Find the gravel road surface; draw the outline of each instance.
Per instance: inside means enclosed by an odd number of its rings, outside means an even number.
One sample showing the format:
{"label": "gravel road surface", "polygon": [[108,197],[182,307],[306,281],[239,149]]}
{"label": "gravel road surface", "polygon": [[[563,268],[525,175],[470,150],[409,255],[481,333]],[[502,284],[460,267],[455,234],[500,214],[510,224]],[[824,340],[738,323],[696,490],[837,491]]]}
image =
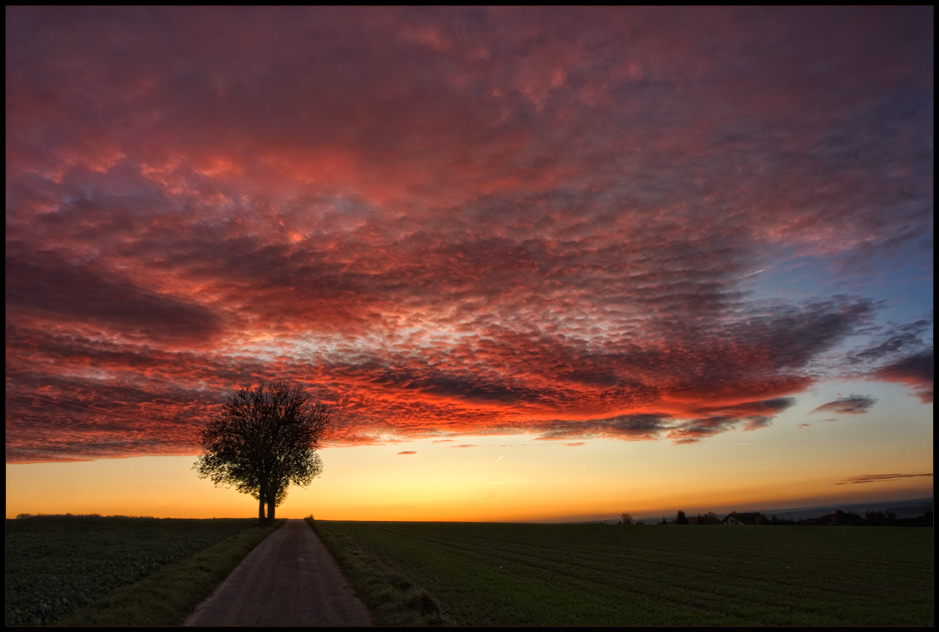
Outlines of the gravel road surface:
{"label": "gravel road surface", "polygon": [[285,524],[269,536],[253,550],[207,600],[200,604],[183,625],[188,626],[354,626],[371,625],[370,614],[356,596],[325,547],[305,520],[287,520]]}

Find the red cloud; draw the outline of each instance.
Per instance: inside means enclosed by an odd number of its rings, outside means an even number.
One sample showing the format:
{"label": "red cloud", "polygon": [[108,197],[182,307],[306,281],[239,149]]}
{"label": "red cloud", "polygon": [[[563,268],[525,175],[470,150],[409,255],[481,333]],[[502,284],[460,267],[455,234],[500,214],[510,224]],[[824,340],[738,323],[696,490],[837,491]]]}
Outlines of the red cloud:
{"label": "red cloud", "polygon": [[905,329],[865,351],[855,340],[873,328],[879,302],[866,294],[771,300],[754,293],[748,273],[793,255],[854,261],[868,252],[905,252],[921,263],[920,237],[931,232],[931,145],[921,132],[932,123],[931,13],[927,8],[783,9],[767,20],[756,10],[518,9],[78,8],[11,7],[7,12],[7,214],[6,235],[7,459],[11,461],[192,453],[193,429],[237,386],[277,378],[300,382],[335,410],[337,444],[389,442],[407,438],[531,432],[543,439],[612,438],[696,442],[723,431],[765,428],[805,388],[864,361],[872,378],[913,384],[924,401],[933,397],[922,327]]}

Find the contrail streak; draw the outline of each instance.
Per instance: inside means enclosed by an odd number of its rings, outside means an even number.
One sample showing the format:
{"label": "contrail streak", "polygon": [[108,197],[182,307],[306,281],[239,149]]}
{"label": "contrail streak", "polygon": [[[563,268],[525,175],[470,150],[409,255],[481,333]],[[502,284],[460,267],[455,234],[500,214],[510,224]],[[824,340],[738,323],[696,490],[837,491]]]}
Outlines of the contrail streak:
{"label": "contrail streak", "polygon": [[766,270],[765,269],[761,269],[761,270],[751,273],[747,274],[737,278],[738,279],[740,279],[757,274],[762,272]]}

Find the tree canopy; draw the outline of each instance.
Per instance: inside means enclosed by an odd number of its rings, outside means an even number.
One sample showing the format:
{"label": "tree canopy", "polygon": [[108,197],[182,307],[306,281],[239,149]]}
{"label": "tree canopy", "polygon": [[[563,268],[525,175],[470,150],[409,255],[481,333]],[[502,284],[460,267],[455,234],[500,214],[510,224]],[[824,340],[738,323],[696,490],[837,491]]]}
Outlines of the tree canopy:
{"label": "tree canopy", "polygon": [[322,461],[316,453],[329,430],[330,414],[325,406],[312,403],[309,395],[300,387],[280,381],[252,389],[245,387],[230,395],[222,411],[199,430],[199,441],[204,451],[193,466],[201,478],[210,478],[216,485],[235,486],[239,492],[249,494],[259,500],[259,521],[265,521],[265,503],[267,507],[267,520],[274,520],[275,510],[286,499],[288,486],[293,484],[305,487],[323,471]]}

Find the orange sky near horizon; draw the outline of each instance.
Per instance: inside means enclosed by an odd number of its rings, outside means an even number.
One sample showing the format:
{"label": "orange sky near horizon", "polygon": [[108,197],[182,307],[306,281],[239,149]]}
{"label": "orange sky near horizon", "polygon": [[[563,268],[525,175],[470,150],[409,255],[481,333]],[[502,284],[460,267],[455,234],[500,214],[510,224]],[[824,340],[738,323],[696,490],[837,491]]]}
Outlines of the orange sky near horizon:
{"label": "orange sky near horizon", "polygon": [[[933,450],[923,421],[932,414],[932,405],[913,404],[903,410],[908,419],[896,419],[889,431],[878,416],[839,422],[860,424],[866,439],[843,446],[831,455],[826,442],[839,436],[837,421],[800,429],[806,413],[801,410],[762,432],[726,433],[705,444],[672,446],[663,442],[592,440],[573,447],[566,442],[542,441],[530,435],[461,437],[460,442],[432,440],[367,446],[330,448],[320,451],[326,470],[308,489],[290,488],[287,502],[276,510],[281,517],[300,518],[312,514],[323,519],[354,520],[557,522],[614,518],[626,511],[638,517],[672,516],[679,509],[692,513],[742,511],[931,497],[933,476],[898,477],[864,483],[850,483],[851,479],[909,471],[931,475]],[[257,513],[256,500],[198,478],[191,468],[195,456],[159,456],[67,463],[7,464],[7,519],[22,513],[90,513],[184,518],[253,517]],[[893,386],[887,396],[902,396],[901,388]]]}

